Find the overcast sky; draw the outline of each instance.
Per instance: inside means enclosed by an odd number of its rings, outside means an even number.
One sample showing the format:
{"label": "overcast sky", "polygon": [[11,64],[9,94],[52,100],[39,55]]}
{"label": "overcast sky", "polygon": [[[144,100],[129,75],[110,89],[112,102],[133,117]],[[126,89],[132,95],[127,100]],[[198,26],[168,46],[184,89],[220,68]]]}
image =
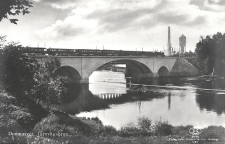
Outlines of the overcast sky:
{"label": "overcast sky", "polygon": [[19,20],[17,25],[11,24],[8,20],[4,19],[0,22],[0,35],[7,35],[9,41],[19,41],[25,46],[26,46],[43,47],[45,42],[46,47],[59,48],[79,48],[96,49],[94,48],[102,49],[104,44],[104,49],[140,50],[143,49],[147,51],[150,51],[158,49],[160,51],[166,48],[167,44],[167,37],[168,25],[171,29],[171,45],[177,49],[179,48],[179,38],[183,33],[187,38],[187,51],[191,50],[194,51],[196,43],[199,41],[200,36],[212,35],[218,32],[225,33],[225,0],[31,0],[34,6],[30,9],[31,13],[24,16],[16,16]]}

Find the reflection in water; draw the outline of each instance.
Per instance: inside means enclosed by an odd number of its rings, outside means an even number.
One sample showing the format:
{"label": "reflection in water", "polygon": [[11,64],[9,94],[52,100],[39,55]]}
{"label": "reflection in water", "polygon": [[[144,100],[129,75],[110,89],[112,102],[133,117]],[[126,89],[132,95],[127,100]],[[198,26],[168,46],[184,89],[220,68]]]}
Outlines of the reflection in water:
{"label": "reflection in water", "polygon": [[96,95],[101,99],[114,99],[118,98],[122,96],[122,94],[106,93],[108,94],[102,94]]}
{"label": "reflection in water", "polygon": [[108,104],[104,102],[104,100],[99,98],[99,97],[94,96],[89,90],[89,85],[87,84],[80,84],[80,91],[79,95],[72,95],[76,98],[74,100],[68,103],[65,103],[54,107],[57,107],[71,114],[73,114],[77,113],[81,111],[90,111],[96,109],[101,109],[108,108]]}
{"label": "reflection in water", "polygon": [[171,92],[169,92],[168,95],[168,109],[170,109],[171,99]]}
{"label": "reflection in water", "polygon": [[124,74],[119,72],[104,71],[98,72],[100,71],[97,71],[93,73],[89,79],[90,84],[89,85],[89,89],[92,93],[94,95],[99,95],[109,93],[122,94],[126,94],[126,87],[125,83],[126,83],[125,79],[125,75]]}
{"label": "reflection in water", "polygon": [[222,115],[220,114],[225,113],[225,94],[218,94],[214,92],[208,92],[200,91],[195,92],[197,93],[196,97],[196,101],[198,104],[201,110],[206,109],[208,111],[213,111],[217,113],[218,115]]}
{"label": "reflection in water", "polygon": [[205,127],[211,125],[220,125],[225,126],[225,95],[206,89],[216,89],[216,88],[212,81],[208,78],[175,78],[153,79],[143,79],[142,82],[147,85],[145,87],[147,91],[146,93],[142,94],[138,92],[133,92],[127,91],[124,74],[117,72],[110,72],[105,71],[94,73],[93,77],[90,77],[90,84],[82,84],[80,93],[76,96],[74,95],[74,100],[59,106],[57,106],[71,114],[76,114],[80,117],[98,117],[106,125],[112,125],[118,129],[127,124],[132,122],[137,124],[137,117],[144,116],[148,117],[153,121],[161,118],[169,121],[173,125],[187,125],[189,124],[200,127]]}

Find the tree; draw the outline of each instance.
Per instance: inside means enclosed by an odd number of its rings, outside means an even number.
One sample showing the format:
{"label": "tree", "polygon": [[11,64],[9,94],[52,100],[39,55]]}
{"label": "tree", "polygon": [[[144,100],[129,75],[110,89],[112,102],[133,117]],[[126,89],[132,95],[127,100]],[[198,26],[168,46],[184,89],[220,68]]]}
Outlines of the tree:
{"label": "tree", "polygon": [[26,56],[23,51],[24,49],[22,46],[17,43],[12,42],[1,49],[0,56],[0,68],[1,80],[3,84],[4,89],[9,93],[14,96],[18,98],[29,94],[33,88],[36,82],[33,78],[35,73],[38,66],[37,61],[33,59]]}
{"label": "tree", "polygon": [[200,41],[196,44],[196,47],[195,52],[200,61],[205,64],[205,73],[208,74],[215,72],[219,75],[221,76],[225,76],[225,56],[224,58],[225,52],[225,34],[222,35],[219,31],[218,33],[213,35],[212,37],[208,36],[204,37],[206,38],[201,37]]}
{"label": "tree", "polygon": [[41,64],[34,77],[37,84],[34,88],[34,93],[38,102],[41,101],[47,104],[47,110],[49,111],[50,104],[53,103],[61,103],[63,98],[64,97],[67,90],[65,86],[66,80],[66,78],[65,77],[55,76],[54,73],[56,69],[60,67],[60,61],[57,57],[49,56],[48,56],[42,64]]}
{"label": "tree", "polygon": [[[40,64],[34,59],[27,56],[25,52],[25,48],[17,43],[12,42],[4,46],[0,51],[0,80],[1,84],[6,91],[8,93],[17,98],[20,103],[24,103],[27,100],[31,98],[39,103],[39,101],[46,102],[48,110],[50,103],[61,103],[63,98],[65,97],[66,90],[65,86],[66,82],[66,78],[57,76],[54,75],[55,70],[61,66],[60,62],[58,58],[50,56],[45,59],[44,63]],[[5,37],[2,37],[4,41]]]}
{"label": "tree", "polygon": [[0,82],[3,82],[3,75],[4,77],[3,68],[3,48],[4,44],[6,41],[6,36],[0,35]]}
{"label": "tree", "polygon": [[0,49],[2,49],[5,45],[6,40],[6,36],[0,35]]}
{"label": "tree", "polygon": [[[22,13],[24,15],[29,13],[29,8],[32,7],[32,3],[27,0],[0,0],[0,21],[4,18],[8,18],[9,15],[14,15],[12,16],[18,15]],[[9,19],[11,23],[17,24],[18,19]]]}

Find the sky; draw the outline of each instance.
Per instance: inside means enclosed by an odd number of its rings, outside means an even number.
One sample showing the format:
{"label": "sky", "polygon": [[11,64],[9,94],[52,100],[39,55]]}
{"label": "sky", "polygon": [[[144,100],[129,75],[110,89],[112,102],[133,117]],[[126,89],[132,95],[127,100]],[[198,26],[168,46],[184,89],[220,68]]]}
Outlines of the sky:
{"label": "sky", "polygon": [[225,33],[225,0],[30,0],[33,4],[29,14],[16,16],[15,17],[9,16],[9,18],[16,18],[19,20],[17,25],[10,23],[8,19],[3,19],[0,23],[0,35],[6,35],[8,41],[18,41],[24,46],[54,48],[94,49],[103,49],[124,50],[138,50],[151,51],[155,50],[162,51],[167,48],[168,26],[170,26],[171,32],[171,40],[172,46],[175,50],[179,50],[179,38],[183,33],[187,39],[186,49],[188,50],[194,51],[196,44],[199,40],[200,36],[212,35],[218,32]]}

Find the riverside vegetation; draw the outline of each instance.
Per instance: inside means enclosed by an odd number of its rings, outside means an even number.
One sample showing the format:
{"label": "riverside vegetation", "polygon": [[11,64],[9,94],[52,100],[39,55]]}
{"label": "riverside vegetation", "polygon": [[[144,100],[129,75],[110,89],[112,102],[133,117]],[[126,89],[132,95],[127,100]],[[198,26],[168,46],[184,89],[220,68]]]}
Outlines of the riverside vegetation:
{"label": "riverside vegetation", "polygon": [[[48,57],[42,64],[38,64],[34,59],[30,58],[23,53],[23,47],[15,43],[10,43],[3,46],[0,52],[0,79],[1,83],[0,94],[0,142],[7,143],[75,143],[153,143],[193,143],[192,136],[188,131],[194,126],[173,126],[164,120],[159,120],[154,122],[145,117],[138,118],[138,124],[129,124],[118,130],[117,130],[111,126],[104,126],[98,118],[89,119],[72,116],[62,111],[50,107],[50,104],[55,104],[62,103],[67,95],[67,90],[65,86],[66,82],[66,77],[55,76],[54,72],[60,65],[60,61],[55,57]],[[212,126],[203,129],[199,137],[203,139],[199,143],[203,142],[218,143],[225,143],[225,128],[216,126]],[[0,37],[3,39],[6,37]]]}
{"label": "riverside vegetation", "polygon": [[199,41],[196,45],[195,53],[189,52],[190,53],[185,53],[184,55],[188,61],[194,65],[194,66],[200,70],[202,74],[206,75],[210,75],[210,74],[219,76],[220,77],[225,77],[225,56],[224,58],[225,52],[225,33],[223,34],[219,32],[211,36],[206,36],[205,38],[201,36]]}
{"label": "riverside vegetation", "polygon": [[[3,91],[0,95],[1,102],[0,103],[0,108],[1,112],[0,119],[1,124],[0,127],[1,134],[0,135],[0,141],[6,143],[13,143],[23,142],[32,143],[30,142],[39,143],[107,143],[174,143],[191,143],[192,135],[190,135],[189,130],[194,126],[177,126],[175,127],[169,124],[167,121],[161,120],[154,122],[147,118],[143,117],[138,118],[138,125],[130,124],[118,130],[110,126],[104,126],[98,118],[87,119],[85,118],[80,118],[66,114],[64,112],[52,109],[48,113],[40,105],[36,105],[31,101],[27,101],[27,107],[25,108],[21,107],[14,103],[15,98],[6,94]],[[225,128],[216,126],[210,126],[210,127],[202,129],[201,138],[207,140],[212,143],[225,143],[225,138],[224,136],[225,132]],[[47,135],[43,136],[37,134],[41,132],[44,133],[60,133],[67,134],[64,136],[51,136]],[[29,133],[33,135],[10,135],[9,132],[16,133]],[[32,111],[33,108],[37,109],[34,111]],[[215,140],[208,140],[213,139]]]}

